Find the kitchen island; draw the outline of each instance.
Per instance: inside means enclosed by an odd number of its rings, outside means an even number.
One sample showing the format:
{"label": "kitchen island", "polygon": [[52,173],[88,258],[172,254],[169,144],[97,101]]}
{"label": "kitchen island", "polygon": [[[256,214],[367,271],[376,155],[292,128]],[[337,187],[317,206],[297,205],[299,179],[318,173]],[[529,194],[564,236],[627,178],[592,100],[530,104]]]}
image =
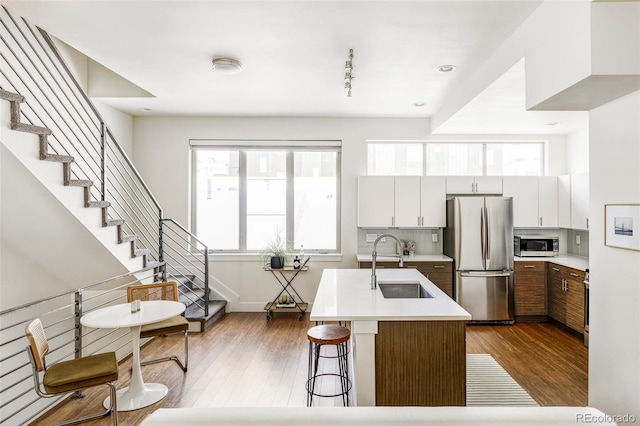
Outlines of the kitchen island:
{"label": "kitchen island", "polygon": [[[465,335],[466,321],[471,319],[471,315],[415,269],[384,269],[376,270],[379,286],[375,289],[370,288],[371,269],[324,269],[310,316],[311,321],[351,321],[354,372],[355,403],[359,406],[389,405],[410,406],[463,406],[466,400],[466,358]],[[385,298],[379,287],[389,282],[403,283],[417,282],[433,297],[427,298]]]}

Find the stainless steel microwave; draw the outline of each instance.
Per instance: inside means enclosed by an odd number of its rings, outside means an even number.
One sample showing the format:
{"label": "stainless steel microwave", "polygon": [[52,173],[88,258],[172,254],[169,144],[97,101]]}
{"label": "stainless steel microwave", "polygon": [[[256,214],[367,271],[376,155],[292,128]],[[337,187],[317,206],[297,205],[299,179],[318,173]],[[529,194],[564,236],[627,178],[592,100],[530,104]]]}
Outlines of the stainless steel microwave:
{"label": "stainless steel microwave", "polygon": [[521,257],[544,257],[559,256],[559,237],[546,237],[530,235],[523,235],[521,236],[514,236],[514,255]]}

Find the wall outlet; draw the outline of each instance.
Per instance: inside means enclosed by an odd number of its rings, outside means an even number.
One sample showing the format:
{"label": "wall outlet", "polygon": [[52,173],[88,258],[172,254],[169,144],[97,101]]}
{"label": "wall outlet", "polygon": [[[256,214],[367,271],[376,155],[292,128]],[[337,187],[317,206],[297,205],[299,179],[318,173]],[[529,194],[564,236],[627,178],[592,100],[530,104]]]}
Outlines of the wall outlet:
{"label": "wall outlet", "polygon": [[377,239],[377,234],[366,234],[366,242],[371,242],[369,243],[375,242],[376,237]]}
{"label": "wall outlet", "polygon": [[433,243],[437,243],[438,241],[438,234],[436,233],[432,233],[432,234],[431,238]]}
{"label": "wall outlet", "polygon": [[578,233],[575,237],[576,244],[579,245],[580,245],[580,236]]}

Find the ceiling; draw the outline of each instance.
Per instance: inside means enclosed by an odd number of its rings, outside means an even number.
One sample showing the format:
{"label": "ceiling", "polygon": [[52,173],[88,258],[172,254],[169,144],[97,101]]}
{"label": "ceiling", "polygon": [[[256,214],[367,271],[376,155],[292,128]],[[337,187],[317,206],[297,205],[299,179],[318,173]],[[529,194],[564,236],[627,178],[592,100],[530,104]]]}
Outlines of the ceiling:
{"label": "ceiling", "polygon": [[[133,96],[110,96],[108,89],[100,92],[100,101],[133,115],[313,116],[318,117],[429,117],[436,113],[453,90],[464,82],[535,9],[542,1],[425,0],[399,1],[320,0],[256,1],[20,1],[2,0],[13,15],[20,15],[78,51],[152,95],[140,98],[140,90]],[[520,63],[438,129],[438,133],[480,133],[557,134],[570,133],[583,122],[586,112],[524,111],[524,68]],[[243,72],[233,75],[218,74],[212,70],[211,59],[220,56],[231,57],[243,63]],[[344,85],[345,64],[350,49],[354,49],[352,97],[348,98]],[[449,73],[437,72],[437,66],[454,64],[458,69]],[[549,126],[551,121],[562,125]]]}

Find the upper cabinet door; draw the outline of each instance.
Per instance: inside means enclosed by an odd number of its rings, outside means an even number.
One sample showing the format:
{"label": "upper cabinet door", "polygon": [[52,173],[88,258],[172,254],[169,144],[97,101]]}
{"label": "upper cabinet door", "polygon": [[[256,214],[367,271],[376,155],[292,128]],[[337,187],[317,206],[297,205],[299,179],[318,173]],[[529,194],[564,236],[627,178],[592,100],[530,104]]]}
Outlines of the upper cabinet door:
{"label": "upper cabinet door", "polygon": [[547,228],[555,228],[559,227],[558,192],[558,178],[553,176],[538,177],[538,204],[539,226]]}
{"label": "upper cabinet door", "polygon": [[429,228],[442,228],[446,227],[446,182],[445,177],[422,177],[420,190],[421,210],[421,226]]}
{"label": "upper cabinet door", "polygon": [[447,176],[446,179],[446,194],[475,194],[475,178],[471,176]]}
{"label": "upper cabinet door", "polygon": [[394,227],[394,177],[390,176],[362,176],[358,178],[358,227]]}
{"label": "upper cabinet door", "polygon": [[558,177],[558,227],[567,229],[571,228],[571,179],[570,175],[562,175]]}
{"label": "upper cabinet door", "polygon": [[490,194],[501,195],[503,192],[503,178],[498,176],[479,176],[475,178],[475,184],[477,194]]}
{"label": "upper cabinet door", "polygon": [[421,178],[418,176],[397,176],[395,179],[395,227],[416,227],[421,226],[421,201],[420,197],[421,191]]}
{"label": "upper cabinet door", "polygon": [[513,226],[517,228],[526,228],[539,227],[539,201],[538,199],[539,185],[538,177],[532,177],[519,176],[515,177],[503,177],[503,196],[513,198]]}
{"label": "upper cabinet door", "polygon": [[588,229],[589,223],[589,178],[588,173],[571,174],[571,227],[574,229],[580,229],[584,230]]}
{"label": "upper cabinet door", "polygon": [[502,185],[502,177],[494,176],[479,176],[475,177],[469,176],[448,176],[446,179],[446,193],[459,195],[472,194],[501,195],[503,190]]}

